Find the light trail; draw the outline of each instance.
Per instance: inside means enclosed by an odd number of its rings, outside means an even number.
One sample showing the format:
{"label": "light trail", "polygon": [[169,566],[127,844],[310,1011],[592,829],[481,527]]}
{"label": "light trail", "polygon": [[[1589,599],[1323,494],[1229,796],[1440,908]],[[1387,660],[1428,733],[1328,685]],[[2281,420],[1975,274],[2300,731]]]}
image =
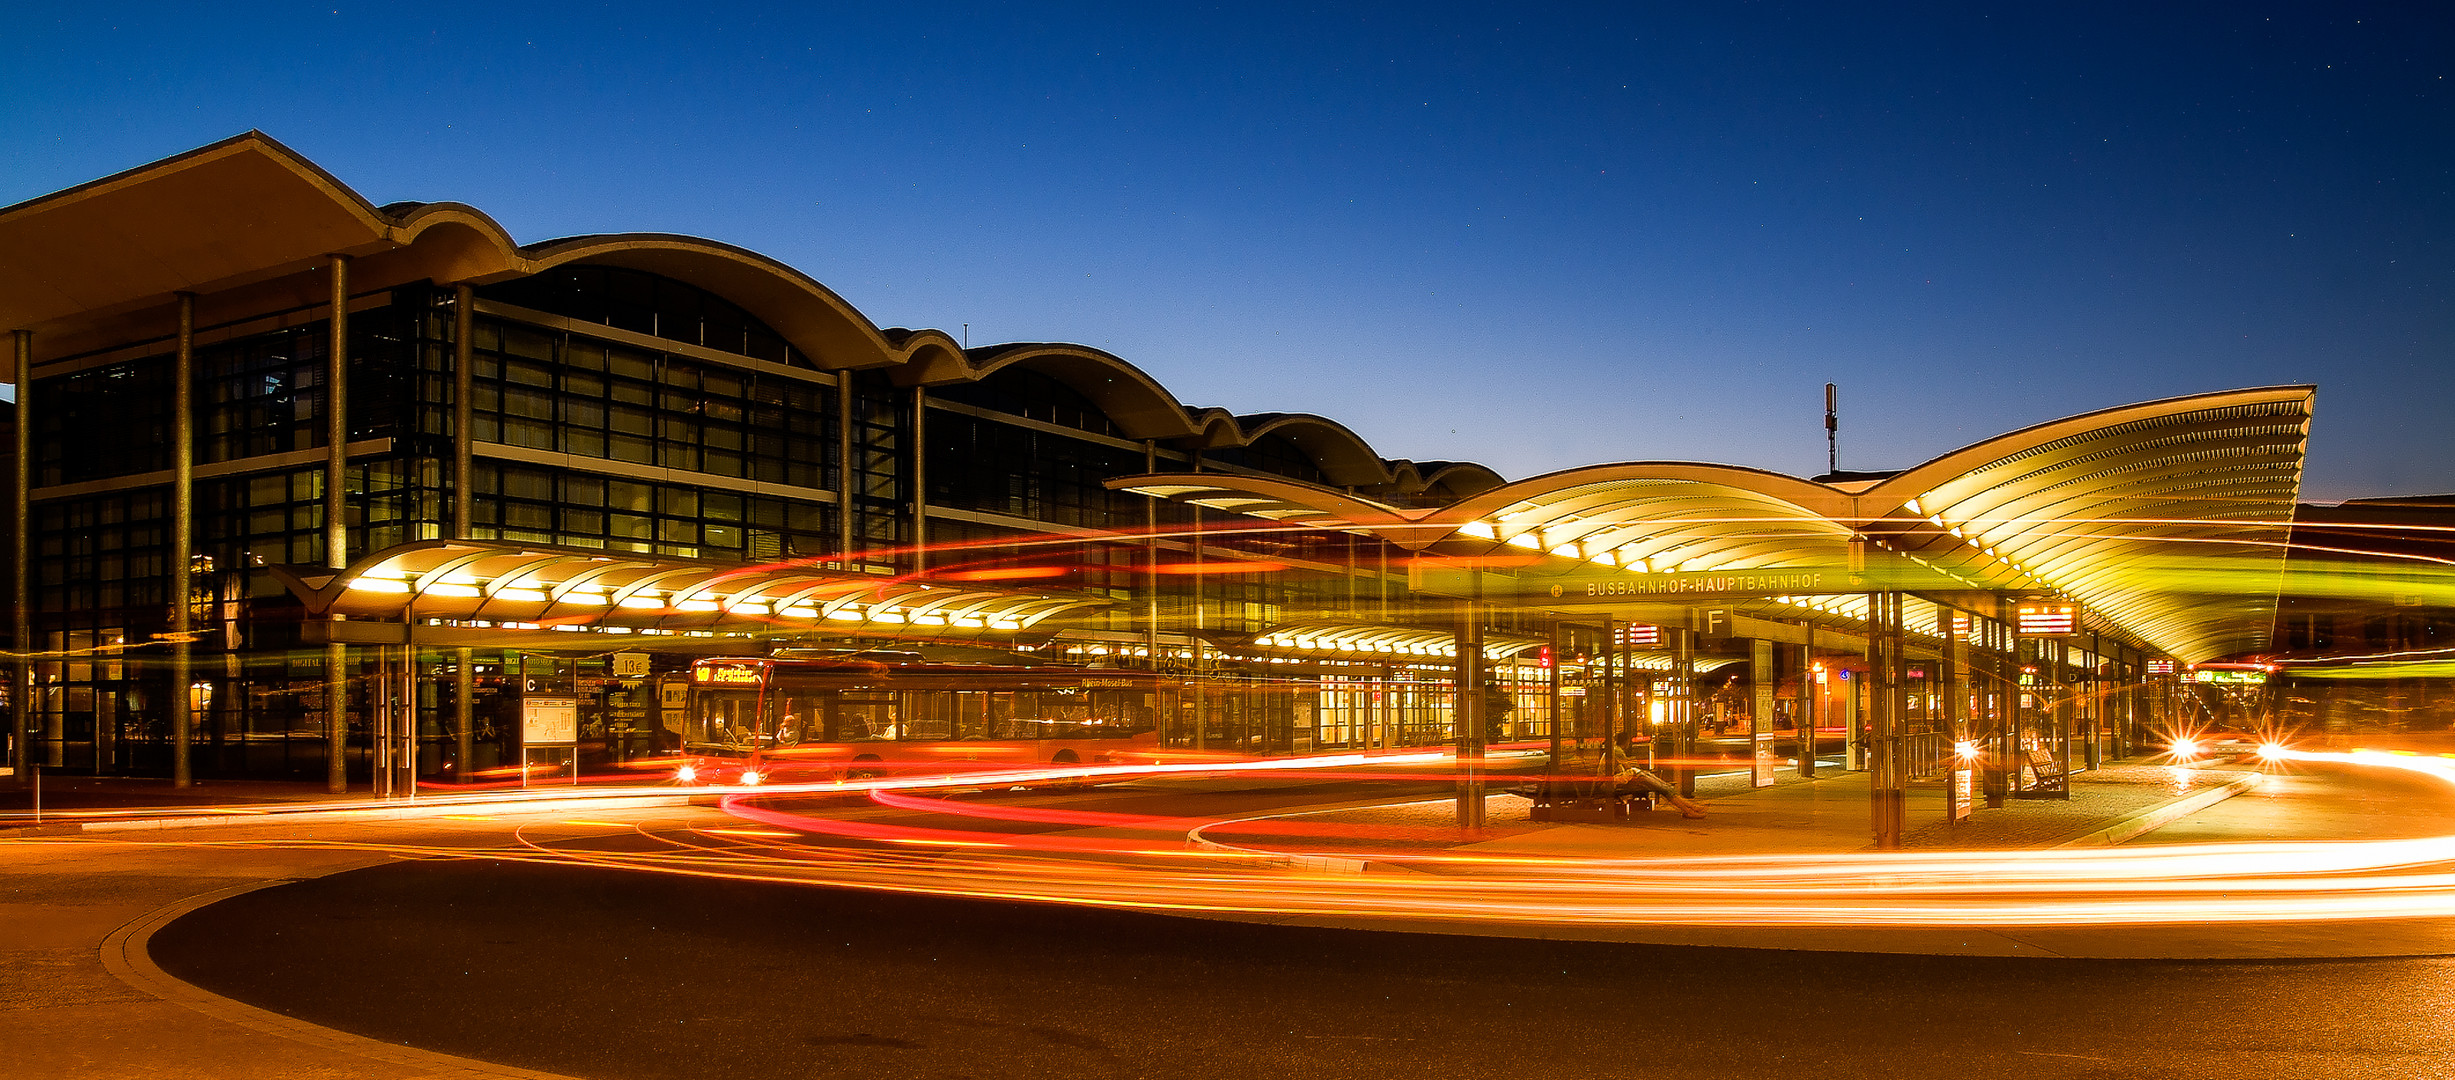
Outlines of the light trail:
{"label": "light trail", "polygon": [[[845,809],[943,813],[964,826],[946,829],[818,816],[765,806],[778,791],[727,794],[724,810],[741,823],[636,824],[632,850],[582,845],[564,830],[616,823],[565,819],[519,826],[512,846],[418,845],[282,839],[210,842],[233,847],[351,847],[403,856],[510,859],[729,879],[1173,913],[1318,918],[1408,930],[1438,925],[1629,927],[2066,927],[2439,918],[2455,916],[2455,835],[2389,841],[2226,844],[2133,848],[1592,859],[1453,853],[1363,856],[1331,847],[1272,855],[1177,848],[1203,823],[1180,818],[974,805],[921,797],[918,790],[979,782],[966,778],[869,782],[876,802],[844,801]],[[2345,754],[2284,751],[2276,759],[2402,770],[2455,785],[2455,759],[2360,751]],[[981,822],[1068,828],[1057,834],[976,831]],[[1032,776],[1147,774],[1145,769],[1030,770]],[[1233,772],[1266,772],[1300,762],[1237,762]],[[813,836],[866,842],[853,846],[808,843]],[[1222,767],[1203,764],[1177,771],[1216,774]],[[807,785],[834,792],[857,785]]]}

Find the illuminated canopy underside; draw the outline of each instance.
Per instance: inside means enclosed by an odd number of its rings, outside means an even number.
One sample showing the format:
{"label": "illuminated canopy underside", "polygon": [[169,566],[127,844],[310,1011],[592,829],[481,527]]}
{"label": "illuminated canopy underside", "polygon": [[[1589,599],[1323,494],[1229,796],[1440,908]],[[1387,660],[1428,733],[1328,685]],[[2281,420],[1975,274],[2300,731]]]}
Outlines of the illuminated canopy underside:
{"label": "illuminated canopy underside", "polygon": [[[1321,622],[1285,624],[1253,637],[1240,651],[1272,655],[1404,661],[1413,656],[1447,662],[1455,653],[1455,635],[1444,629],[1397,625]],[[1521,635],[1487,634],[1483,649],[1487,658],[1494,660],[1512,659],[1540,647],[1542,640]]]}
{"label": "illuminated canopy underside", "polygon": [[285,574],[312,612],[354,618],[479,621],[502,625],[674,632],[884,634],[914,638],[996,637],[1039,629],[1056,616],[1106,605],[1104,598],[989,589],[822,570],[789,563],[754,566],[523,544],[452,540],[419,542],[375,552],[344,570],[316,574],[289,568]]}
{"label": "illuminated canopy underside", "polygon": [[2191,662],[2261,649],[2267,642],[2314,399],[2314,387],[2296,386],[2231,391],[2131,405],[2056,421],[1980,442],[1856,491],[1758,470],[1702,463],[1638,462],[1580,468],[1517,481],[1433,510],[1404,510],[1317,485],[1216,473],[1154,475],[1113,480],[1109,486],[1303,526],[1373,533],[1411,551],[1471,557],[1516,555],[1514,570],[1522,575],[1711,573],[1847,566],[1854,536],[1870,545],[1857,558],[1887,560],[1960,587],[2069,597],[2151,648]]}

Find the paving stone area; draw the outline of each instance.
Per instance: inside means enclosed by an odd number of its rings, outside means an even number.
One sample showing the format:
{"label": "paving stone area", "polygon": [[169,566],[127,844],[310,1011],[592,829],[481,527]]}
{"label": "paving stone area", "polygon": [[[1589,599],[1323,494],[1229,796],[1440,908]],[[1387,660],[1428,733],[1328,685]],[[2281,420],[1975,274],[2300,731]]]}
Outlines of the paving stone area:
{"label": "paving stone area", "polygon": [[2164,802],[2233,781],[2243,771],[2238,768],[2193,768],[2159,765],[2121,764],[2075,774],[2069,799],[2012,799],[2002,809],[1979,806],[1965,823],[1937,822],[1910,830],[1903,837],[1904,849],[2043,847],[2090,832]]}
{"label": "paving stone area", "polygon": [[[1948,823],[1929,808],[1943,798],[1939,787],[1929,784],[1912,787],[1912,806],[1928,812],[1914,814],[1903,847],[1914,849],[1998,849],[2048,846],[2092,831],[2170,800],[2232,781],[2242,770],[2233,767],[2193,768],[2147,764],[2114,764],[2075,774],[2070,799],[2015,799],[2003,808],[1978,807],[1967,822]],[[1454,803],[1448,799],[1316,814],[1208,831],[1208,839],[1235,846],[1289,852],[1337,851],[1358,854],[1422,852],[1520,837],[1558,826],[1529,821],[1530,800],[1505,793],[1488,799],[1485,830],[1472,835],[1456,826]],[[1754,799],[1781,799],[1799,786],[1817,784],[1785,768],[1772,788],[1756,789],[1744,772],[1704,777],[1697,782],[1697,797],[1726,812]],[[1767,850],[1768,838],[1742,834],[1757,832],[1732,820],[1735,815],[1710,816],[1698,827],[1728,832],[1733,850]]]}

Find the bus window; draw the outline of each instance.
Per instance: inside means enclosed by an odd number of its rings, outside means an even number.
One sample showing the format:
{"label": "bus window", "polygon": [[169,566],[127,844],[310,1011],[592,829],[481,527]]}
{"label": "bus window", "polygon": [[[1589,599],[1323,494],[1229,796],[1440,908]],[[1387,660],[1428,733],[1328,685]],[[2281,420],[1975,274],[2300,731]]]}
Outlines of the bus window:
{"label": "bus window", "polygon": [[1155,729],[1151,691],[1138,689],[1097,689],[1092,691],[1092,720],[1096,721],[1095,730],[1089,734],[1102,737],[1123,737]]}
{"label": "bus window", "polygon": [[845,691],[837,698],[826,742],[854,742],[891,740],[897,738],[898,713],[896,693],[881,691]]}
{"label": "bus window", "polygon": [[953,739],[970,741],[986,740],[993,737],[994,723],[992,712],[992,699],[998,695],[980,691],[958,691],[953,694],[955,700]]}
{"label": "bus window", "polygon": [[773,732],[773,745],[780,747],[796,746],[805,741],[817,741],[822,733],[823,703],[818,694],[812,693],[778,694],[771,703],[774,714],[774,722],[769,729]]}
{"label": "bus window", "polygon": [[908,708],[898,736],[903,739],[940,741],[954,739],[953,729],[955,692],[942,690],[922,690],[906,692]]}

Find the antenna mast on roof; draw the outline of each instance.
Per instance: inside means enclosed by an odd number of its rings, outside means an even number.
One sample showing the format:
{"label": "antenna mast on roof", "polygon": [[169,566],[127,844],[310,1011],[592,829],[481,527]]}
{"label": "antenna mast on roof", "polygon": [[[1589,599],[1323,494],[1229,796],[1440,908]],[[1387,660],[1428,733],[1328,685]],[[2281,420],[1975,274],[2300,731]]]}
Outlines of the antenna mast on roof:
{"label": "antenna mast on roof", "polygon": [[1824,424],[1828,440],[1828,473],[1837,473],[1837,405],[1836,384],[1827,382],[1825,389],[1825,413]]}

